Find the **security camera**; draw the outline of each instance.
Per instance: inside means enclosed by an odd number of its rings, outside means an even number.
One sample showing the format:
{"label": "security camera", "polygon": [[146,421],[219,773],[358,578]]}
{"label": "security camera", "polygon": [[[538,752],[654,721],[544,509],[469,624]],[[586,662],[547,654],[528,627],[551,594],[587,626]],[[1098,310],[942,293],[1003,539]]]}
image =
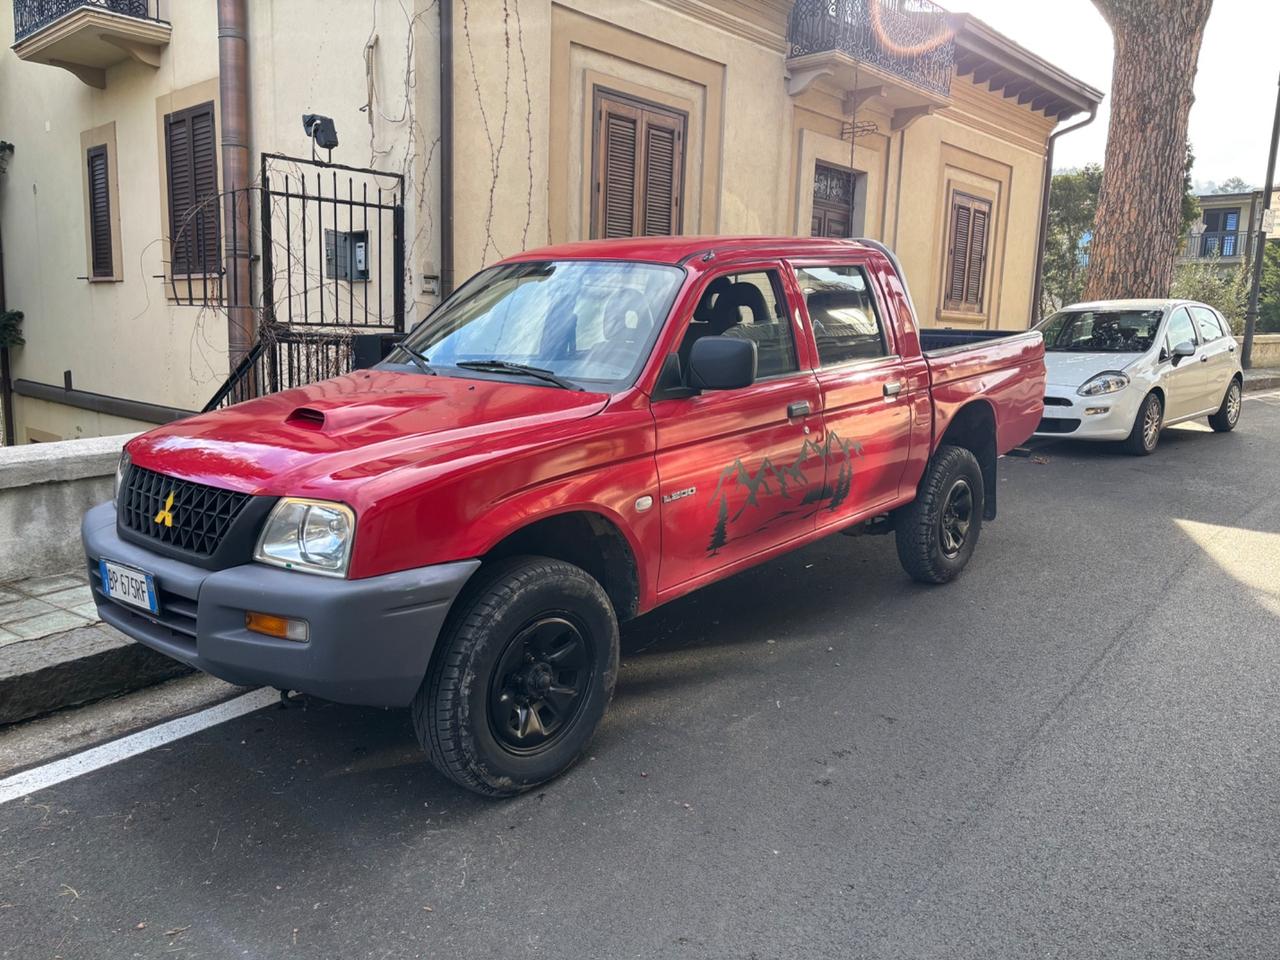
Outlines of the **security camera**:
{"label": "security camera", "polygon": [[315,114],[305,114],[302,118],[304,133],[313,140],[315,146],[321,149],[331,150],[338,146],[338,138],[333,120],[329,117]]}

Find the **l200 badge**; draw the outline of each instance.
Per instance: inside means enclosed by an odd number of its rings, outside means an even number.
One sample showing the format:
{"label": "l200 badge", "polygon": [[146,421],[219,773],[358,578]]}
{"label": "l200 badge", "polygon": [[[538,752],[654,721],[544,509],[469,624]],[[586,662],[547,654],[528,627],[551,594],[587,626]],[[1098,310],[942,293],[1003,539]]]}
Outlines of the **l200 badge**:
{"label": "l200 badge", "polygon": [[663,503],[670,503],[677,500],[692,496],[696,494],[696,487],[690,487],[667,494],[663,495],[662,499]]}

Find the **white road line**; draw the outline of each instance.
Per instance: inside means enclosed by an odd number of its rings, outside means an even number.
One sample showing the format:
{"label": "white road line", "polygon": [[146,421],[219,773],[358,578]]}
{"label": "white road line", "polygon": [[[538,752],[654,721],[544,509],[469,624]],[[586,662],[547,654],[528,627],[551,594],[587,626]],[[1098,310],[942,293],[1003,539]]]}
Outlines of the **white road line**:
{"label": "white road line", "polygon": [[1243,396],[1245,400],[1258,399],[1263,399],[1280,398],[1280,390],[1260,392],[1246,392]]}
{"label": "white road line", "polygon": [[263,687],[193,714],[174,719],[52,762],[13,775],[0,781],[0,805],[137,755],[278,702],[279,692],[269,687]]}

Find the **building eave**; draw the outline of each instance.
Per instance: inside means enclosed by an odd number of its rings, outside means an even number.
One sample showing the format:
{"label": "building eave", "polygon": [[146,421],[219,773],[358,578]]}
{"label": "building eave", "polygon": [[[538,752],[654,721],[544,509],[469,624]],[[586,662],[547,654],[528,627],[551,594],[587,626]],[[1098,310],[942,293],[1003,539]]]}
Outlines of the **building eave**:
{"label": "building eave", "polygon": [[1104,97],[1103,92],[1071,75],[1013,41],[971,14],[952,14],[955,35],[957,76],[971,76],[974,82],[1051,118],[1061,120],[1096,109]]}

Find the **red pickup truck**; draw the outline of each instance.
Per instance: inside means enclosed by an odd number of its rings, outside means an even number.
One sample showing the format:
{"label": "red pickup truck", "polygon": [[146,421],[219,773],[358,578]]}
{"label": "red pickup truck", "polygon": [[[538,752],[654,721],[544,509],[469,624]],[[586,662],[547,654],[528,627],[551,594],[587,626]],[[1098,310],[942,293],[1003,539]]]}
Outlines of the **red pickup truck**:
{"label": "red pickup truck", "polygon": [[423,321],[378,366],[161,427],[131,441],[122,457],[115,500],[88,512],[82,533],[100,616],[142,643],[228,681],[297,690],[348,703],[410,707],[420,740],[441,772],[476,792],[504,796],[542,783],[570,766],[584,748],[611,698],[618,667],[618,624],[694,589],[835,532],[893,532],[905,571],[920,582],[943,583],[962,571],[996,505],[997,457],[1031,436],[1042,414],[1044,371],[1041,335],[920,331],[894,255],[874,241],[780,238],[675,237],[568,244],[521,254],[480,272]]}

